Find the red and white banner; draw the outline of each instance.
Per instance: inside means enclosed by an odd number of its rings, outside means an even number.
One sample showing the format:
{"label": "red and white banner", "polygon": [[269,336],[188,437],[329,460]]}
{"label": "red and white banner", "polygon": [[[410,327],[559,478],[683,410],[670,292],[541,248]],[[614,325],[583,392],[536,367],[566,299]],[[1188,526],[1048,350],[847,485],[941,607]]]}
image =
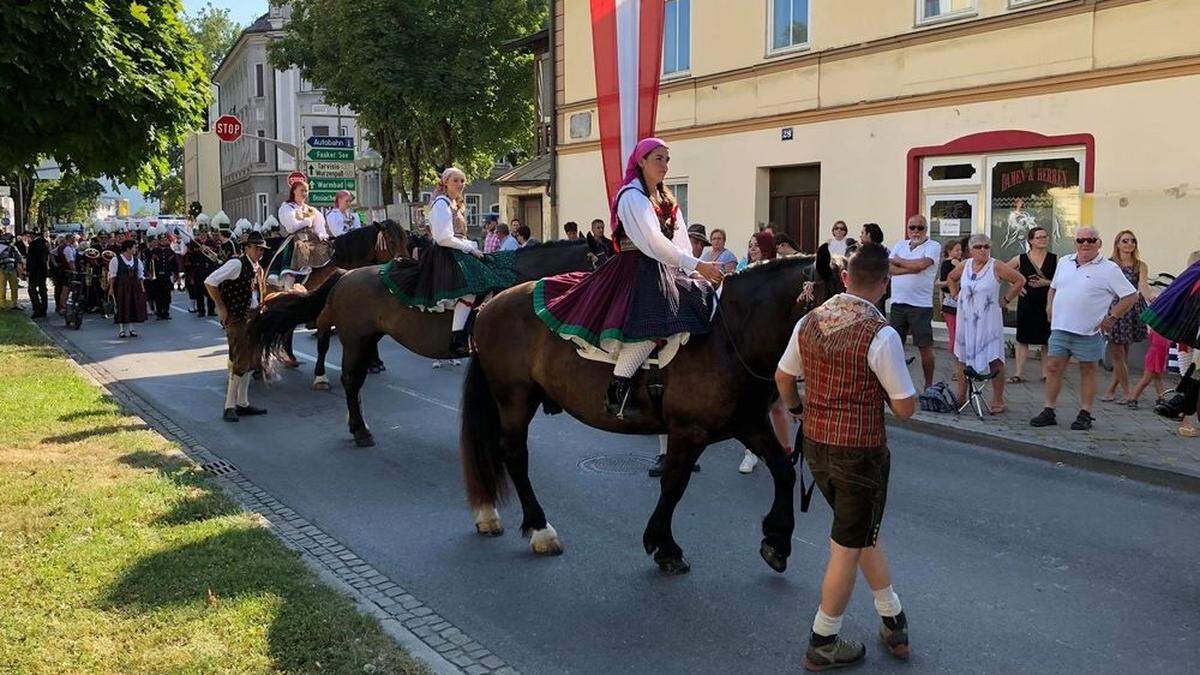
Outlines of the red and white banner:
{"label": "red and white banner", "polygon": [[654,134],[661,67],[665,0],[591,0],[591,11],[601,151],[609,204],[619,188],[625,161],[639,140]]}

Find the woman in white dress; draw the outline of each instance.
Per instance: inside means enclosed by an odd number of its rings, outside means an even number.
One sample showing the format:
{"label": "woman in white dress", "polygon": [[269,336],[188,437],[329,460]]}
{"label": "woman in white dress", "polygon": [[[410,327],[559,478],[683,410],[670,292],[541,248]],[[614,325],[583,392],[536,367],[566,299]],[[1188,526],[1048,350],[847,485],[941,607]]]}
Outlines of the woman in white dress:
{"label": "woman in white dress", "polygon": [[[968,366],[979,373],[998,372],[992,382],[994,399],[990,406],[993,415],[1004,411],[1004,376],[1005,344],[1003,330],[1003,308],[1019,295],[1025,283],[1025,277],[1012,268],[991,256],[991,239],[985,234],[974,234],[968,241],[968,259],[951,272],[947,280],[957,303],[957,327],[953,351],[957,360],[958,380],[957,384],[959,400],[965,400],[968,382],[962,371]],[[1001,298],[1001,281],[1011,284]]]}
{"label": "woman in white dress", "polygon": [[319,210],[307,204],[309,189],[307,182],[299,181],[291,186],[288,201],[281,205],[278,211],[278,218],[286,235],[293,235],[294,238],[279,255],[281,269],[279,274],[285,288],[289,288],[298,278],[306,276],[312,272],[312,268],[305,256],[297,256],[295,241],[328,240],[325,218]]}
{"label": "woman in white dress", "polygon": [[361,222],[357,213],[351,211],[350,207],[355,195],[348,190],[339,190],[335,196],[335,208],[325,216],[327,229],[330,237],[338,237],[354,229],[361,227]]}

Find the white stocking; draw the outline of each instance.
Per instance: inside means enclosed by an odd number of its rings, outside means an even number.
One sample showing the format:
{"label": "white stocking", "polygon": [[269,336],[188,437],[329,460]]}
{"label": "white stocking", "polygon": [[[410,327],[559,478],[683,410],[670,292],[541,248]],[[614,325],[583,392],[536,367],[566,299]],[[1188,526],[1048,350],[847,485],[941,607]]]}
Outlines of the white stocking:
{"label": "white stocking", "polygon": [[655,343],[652,340],[628,344],[624,344],[620,349],[614,371],[615,376],[629,378],[633,376],[655,347]]}
{"label": "white stocking", "polygon": [[470,314],[475,298],[474,294],[462,297],[454,308],[452,327],[452,331],[459,331],[464,329]]}
{"label": "white stocking", "polygon": [[225,409],[230,409],[235,407],[237,402],[236,400],[239,389],[239,382],[242,378],[230,371],[228,379],[227,390],[225,400]]}
{"label": "white stocking", "polygon": [[249,406],[248,393],[249,387],[252,379],[249,373],[239,377],[239,383],[237,395],[237,406]]}

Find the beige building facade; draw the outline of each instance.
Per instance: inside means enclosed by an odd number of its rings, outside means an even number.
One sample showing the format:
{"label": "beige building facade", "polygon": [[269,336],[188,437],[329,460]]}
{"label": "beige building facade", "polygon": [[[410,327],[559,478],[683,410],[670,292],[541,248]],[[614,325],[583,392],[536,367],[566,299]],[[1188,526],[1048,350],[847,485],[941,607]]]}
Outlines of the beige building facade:
{"label": "beige building facade", "polygon": [[[789,0],[667,0],[667,29],[657,128],[672,148],[669,180],[686,199],[688,220],[728,230],[731,248],[741,255],[752,232],[768,224],[788,233],[810,252],[828,237],[833,221],[846,220],[853,236],[864,222],[879,222],[890,242],[902,238],[905,217],[918,212],[930,218],[934,236],[944,241],[976,232],[991,234],[1000,257],[1023,251],[1024,233],[1036,224],[1050,229],[1057,251],[1070,251],[1075,226],[1096,225],[1109,246],[1118,229],[1134,229],[1151,272],[1178,272],[1200,243],[1200,66],[1200,2],[1193,0]],[[588,0],[556,0],[558,221],[586,222],[607,212],[599,149]]]}

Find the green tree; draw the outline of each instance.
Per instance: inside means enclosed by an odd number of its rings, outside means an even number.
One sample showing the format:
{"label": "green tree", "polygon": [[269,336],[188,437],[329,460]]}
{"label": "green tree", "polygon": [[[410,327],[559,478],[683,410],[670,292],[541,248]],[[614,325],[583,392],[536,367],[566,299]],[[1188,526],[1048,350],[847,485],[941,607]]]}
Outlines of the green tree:
{"label": "green tree", "polygon": [[51,221],[64,222],[86,222],[96,207],[103,190],[101,184],[94,178],[84,177],[74,172],[66,172],[59,179],[41,180],[37,181],[31,207],[39,223],[48,225]]}
{"label": "green tree", "polygon": [[534,116],[531,56],[505,48],[503,43],[539,29],[546,16],[546,0],[361,0],[294,0],[293,13],[284,38],[271,45],[271,59],[277,68],[299,67],[304,77],[324,89],[327,102],[353,107],[372,144],[383,156],[387,172],[415,198],[421,184],[447,165],[457,165],[473,176],[485,175],[496,158],[531,146]]}
{"label": "green tree", "polygon": [[[215,7],[209,2],[193,16],[187,16],[186,24],[189,31],[203,55],[207,74],[211,78],[225,55],[237,41],[244,27],[230,18],[229,9]],[[184,183],[183,148],[181,142],[173,145],[169,150],[167,160],[168,170],[152,189],[147,192],[147,196],[160,202],[160,213],[182,214],[186,207],[186,196]]]}
{"label": "green tree", "polygon": [[5,140],[0,145],[0,173],[35,163],[39,156],[53,156],[61,165],[82,175],[105,175],[130,185],[148,187],[167,170],[167,150],[200,122],[207,103],[209,87],[202,56],[182,20],[180,0],[103,1],[41,0],[34,2],[6,2],[0,16],[0,82],[4,82],[4,103],[0,107],[0,129]]}
{"label": "green tree", "polygon": [[231,19],[229,9],[215,7],[209,2],[193,16],[189,16],[186,22],[189,31],[198,44],[207,64],[207,71],[210,77],[214,74],[225,55],[236,42],[243,29],[242,25]]}

